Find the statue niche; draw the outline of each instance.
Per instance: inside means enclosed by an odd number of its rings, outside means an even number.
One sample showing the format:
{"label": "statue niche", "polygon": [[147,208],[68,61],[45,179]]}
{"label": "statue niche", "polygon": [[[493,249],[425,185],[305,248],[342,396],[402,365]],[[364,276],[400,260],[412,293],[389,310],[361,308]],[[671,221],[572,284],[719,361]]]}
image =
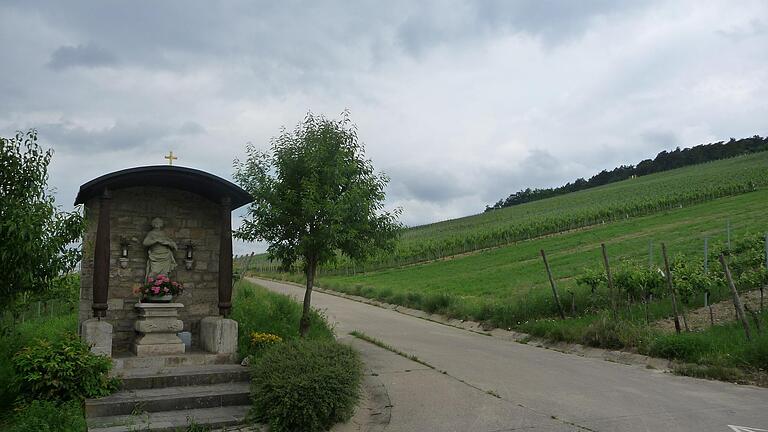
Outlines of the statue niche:
{"label": "statue niche", "polygon": [[167,236],[163,229],[164,223],[161,218],[154,218],[151,223],[153,228],[147,235],[143,241],[143,245],[147,247],[148,257],[145,278],[152,277],[162,274],[170,277],[170,273],[176,268],[176,261],[174,255],[177,249],[177,244]]}

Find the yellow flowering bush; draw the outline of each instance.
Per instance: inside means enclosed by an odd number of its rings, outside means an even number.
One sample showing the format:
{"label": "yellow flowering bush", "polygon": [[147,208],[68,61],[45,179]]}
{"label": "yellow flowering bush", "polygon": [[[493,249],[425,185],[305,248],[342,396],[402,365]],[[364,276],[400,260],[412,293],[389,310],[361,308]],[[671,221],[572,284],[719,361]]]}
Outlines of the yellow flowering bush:
{"label": "yellow flowering bush", "polygon": [[273,334],[269,333],[255,332],[256,331],[250,333],[250,338],[252,346],[257,349],[262,349],[283,342],[283,340],[280,336]]}

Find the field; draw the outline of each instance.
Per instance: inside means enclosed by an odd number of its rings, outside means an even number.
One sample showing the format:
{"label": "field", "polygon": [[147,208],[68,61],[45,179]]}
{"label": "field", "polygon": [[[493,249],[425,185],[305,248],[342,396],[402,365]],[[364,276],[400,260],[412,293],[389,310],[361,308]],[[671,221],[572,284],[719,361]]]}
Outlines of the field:
{"label": "field", "polygon": [[[574,277],[586,267],[602,267],[600,244],[605,243],[612,261],[628,259],[647,264],[651,248],[650,261],[657,266],[661,265],[660,242],[665,242],[671,255],[703,256],[703,238],[709,236],[711,248],[726,241],[726,227],[729,222],[733,239],[750,232],[768,232],[768,188],[757,191],[682,208],[616,222],[520,242],[512,245],[418,265],[387,269],[349,276],[322,276],[317,284],[324,287],[407,304],[409,296],[419,295],[424,298],[445,294],[456,297],[451,314],[465,318],[484,318],[482,309],[498,304],[514,305],[527,300],[529,310],[522,310],[503,319],[499,324],[509,325],[524,320],[553,314],[547,277],[539,252],[540,248],[546,250],[558,285],[564,296],[569,291],[579,293],[584,290],[576,286]],[[540,297],[544,304],[538,305]]]}
{"label": "field", "polygon": [[[582,191],[462,218],[405,229],[393,253],[377,256],[365,263],[355,263],[342,259],[335,264],[321,269],[321,274],[349,274],[364,271],[397,267],[509,244],[546,235],[644,216],[749,192],[768,186],[768,151],[669,171],[627,180]],[[268,262],[265,255],[259,255],[250,264],[258,271],[273,269],[277,266]]]}
{"label": "field", "polygon": [[758,187],[768,186],[768,152],[764,152],[650,175],[556,197],[458,219],[416,227],[404,231],[394,255],[378,258],[380,262],[367,264],[376,267],[413,261],[420,261],[463,253],[572,229],[648,214],[754,190]]}

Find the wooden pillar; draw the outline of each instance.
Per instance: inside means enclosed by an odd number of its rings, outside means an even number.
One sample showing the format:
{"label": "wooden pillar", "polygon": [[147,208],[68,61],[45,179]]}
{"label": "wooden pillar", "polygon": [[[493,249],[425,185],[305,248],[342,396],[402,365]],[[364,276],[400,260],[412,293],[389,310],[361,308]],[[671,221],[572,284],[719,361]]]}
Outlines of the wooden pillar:
{"label": "wooden pillar", "polygon": [[106,317],[109,282],[110,250],[110,218],[111,196],[110,192],[105,188],[100,197],[98,224],[97,228],[94,255],[93,280],[93,316],[97,318]]}
{"label": "wooden pillar", "polygon": [[231,310],[232,278],[232,244],[231,221],[231,198],[227,196],[222,198],[221,203],[221,231],[220,235],[218,292],[219,304],[219,314],[227,318]]}

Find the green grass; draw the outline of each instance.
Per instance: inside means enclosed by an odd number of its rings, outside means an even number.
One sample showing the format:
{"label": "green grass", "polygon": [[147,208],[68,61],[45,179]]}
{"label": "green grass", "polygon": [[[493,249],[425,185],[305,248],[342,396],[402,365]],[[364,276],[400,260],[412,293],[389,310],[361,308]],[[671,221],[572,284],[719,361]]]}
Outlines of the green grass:
{"label": "green grass", "polygon": [[[335,265],[325,265],[320,274],[351,274],[366,270],[396,267],[503,245],[552,234],[640,216],[653,214],[729,196],[734,196],[768,186],[768,151],[663,172],[494,211],[411,228],[404,231],[393,252],[375,257],[372,262],[355,264],[341,258]],[[268,263],[265,254],[241,259],[239,265],[249,263],[253,271],[274,271],[276,265]]]}
{"label": "green grass", "polygon": [[[418,265],[389,269],[350,276],[321,276],[317,284],[322,287],[458,317],[492,322],[505,328],[531,319],[555,315],[549,284],[539,252],[545,248],[566,309],[570,308],[570,292],[574,293],[578,311],[589,310],[591,300],[586,289],[576,285],[575,278],[586,267],[602,267],[600,244],[605,242],[613,264],[623,259],[644,263],[649,262],[649,242],[653,245],[652,262],[659,267],[662,263],[660,242],[665,242],[670,255],[703,256],[703,237],[709,237],[711,249],[726,241],[726,221],[730,219],[732,239],[750,232],[768,231],[768,188],[757,191],[651,215],[535,239],[477,253]],[[604,296],[598,298],[594,307],[604,306]],[[299,280],[301,275],[294,275],[293,280]]]}
{"label": "green grass", "polygon": [[550,340],[570,342],[611,349],[635,349],[640,353],[681,362],[675,369],[677,373],[699,377],[738,381],[744,378],[745,372],[755,374],[765,374],[768,370],[768,334],[765,330],[768,326],[768,310],[759,315],[762,323],[763,334],[757,334],[754,324],[750,319],[752,331],[752,341],[747,341],[741,324],[735,322],[713,326],[702,331],[677,334],[664,332],[647,327],[641,320],[623,316],[621,320],[613,321],[607,313],[600,313],[562,320],[537,320],[522,324],[517,328],[534,336],[542,337]]}
{"label": "green grass", "polygon": [[[250,333],[255,332],[269,333],[280,336],[285,342],[299,338],[298,328],[302,310],[300,305],[287,296],[272,292],[251,282],[240,280],[235,287],[233,298],[233,309],[231,318],[235,319],[239,324],[238,347],[241,355],[245,356],[253,353],[253,348],[250,341]],[[307,339],[334,340],[333,330],[328,324],[324,316],[316,311],[312,312],[310,324],[310,329]]]}
{"label": "green grass", "polygon": [[406,353],[387,344],[379,339],[370,336],[363,332],[359,330],[355,330],[349,333],[350,335],[375,345],[386,350],[390,351],[403,357],[428,367],[432,369],[436,369],[435,367],[428,363],[420,359],[415,355]]}

